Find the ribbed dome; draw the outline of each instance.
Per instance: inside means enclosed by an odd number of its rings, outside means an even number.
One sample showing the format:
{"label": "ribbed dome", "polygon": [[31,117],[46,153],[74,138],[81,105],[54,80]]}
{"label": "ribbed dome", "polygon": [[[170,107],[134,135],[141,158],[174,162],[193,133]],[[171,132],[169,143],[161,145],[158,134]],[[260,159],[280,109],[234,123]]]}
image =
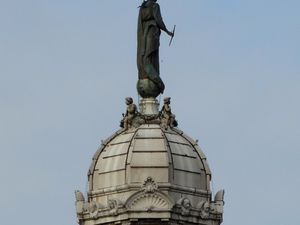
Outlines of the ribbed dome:
{"label": "ribbed dome", "polygon": [[136,184],[141,185],[147,177],[151,177],[156,181],[158,185],[163,184],[198,190],[208,193],[210,192],[209,184],[211,173],[204,154],[198,146],[197,143],[187,136],[180,130],[174,128],[166,130],[155,124],[145,124],[140,127],[125,131],[118,132],[103,143],[93,158],[93,161],[89,171],[89,188],[90,192],[96,192],[108,190],[111,188],[117,188],[125,185]]}
{"label": "ribbed dome", "polygon": [[173,119],[173,123],[165,124],[168,115],[162,116],[158,109],[158,105],[155,99],[142,99],[140,103],[140,110],[131,121],[131,126],[120,130],[103,142],[95,154],[88,173],[89,189],[86,201],[81,191],[76,191],[76,209],[80,225],[120,224],[121,220],[123,224],[161,224],[165,225],[174,224],[189,224],[218,225],[222,222],[224,190],[219,191],[213,201],[210,187],[211,173],[204,154],[195,141],[173,126],[176,117],[172,114],[169,118]]}

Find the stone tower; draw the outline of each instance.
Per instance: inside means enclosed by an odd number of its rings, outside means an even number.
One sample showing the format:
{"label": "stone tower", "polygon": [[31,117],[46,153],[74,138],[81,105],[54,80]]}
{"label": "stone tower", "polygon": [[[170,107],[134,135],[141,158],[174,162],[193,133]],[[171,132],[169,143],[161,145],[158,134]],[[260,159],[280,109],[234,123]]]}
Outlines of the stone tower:
{"label": "stone tower", "polygon": [[[163,89],[155,77],[150,74],[151,70],[146,70],[152,65],[140,55],[141,61],[139,68],[143,74],[139,79],[137,87],[139,95],[143,97],[139,103],[139,110],[130,98],[126,98],[127,110],[121,123],[122,128],[103,142],[95,154],[88,172],[88,179],[89,185],[87,197],[79,191],[75,191],[76,201],[76,210],[79,225],[111,225],[115,224],[128,225],[160,225],[197,225],[218,225],[222,223],[224,199],[224,190],[218,191],[214,197],[210,189],[211,173],[205,156],[198,143],[177,128],[177,122],[170,106],[170,98],[164,98],[164,105],[160,108],[156,98]],[[140,14],[146,15],[141,10],[152,12],[149,7],[154,9],[159,6],[154,0],[146,0],[141,7]],[[144,19],[140,16],[138,21],[142,23]],[[159,27],[164,31],[165,27]],[[174,36],[174,32],[168,32]]]}

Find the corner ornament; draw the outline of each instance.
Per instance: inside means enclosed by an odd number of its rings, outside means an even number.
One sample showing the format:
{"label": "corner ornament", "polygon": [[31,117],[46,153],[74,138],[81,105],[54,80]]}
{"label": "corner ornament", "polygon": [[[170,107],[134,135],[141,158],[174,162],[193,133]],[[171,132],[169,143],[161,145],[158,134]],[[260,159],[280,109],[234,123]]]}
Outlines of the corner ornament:
{"label": "corner ornament", "polygon": [[83,215],[84,214],[89,214],[91,218],[95,219],[96,218],[98,217],[98,213],[99,209],[103,209],[103,206],[95,201],[86,201],[84,196],[83,193],[78,190],[76,190],[75,193],[76,202],[75,203],[77,215],[80,219]]}
{"label": "corner ornament", "polygon": [[82,192],[78,190],[76,190],[75,192],[75,196],[76,202],[75,200],[76,211],[78,215],[82,214],[88,210],[88,204],[85,200],[85,198]]}

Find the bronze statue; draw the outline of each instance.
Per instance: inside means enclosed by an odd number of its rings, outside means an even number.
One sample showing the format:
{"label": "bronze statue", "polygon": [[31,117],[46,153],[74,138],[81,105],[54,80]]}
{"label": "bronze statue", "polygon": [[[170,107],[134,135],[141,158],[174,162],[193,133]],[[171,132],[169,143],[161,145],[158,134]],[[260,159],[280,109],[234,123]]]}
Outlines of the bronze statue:
{"label": "bronze statue", "polygon": [[174,31],[170,32],[166,27],[163,21],[161,14],[160,7],[156,0],[145,0],[140,7],[139,13],[138,24],[138,30],[137,37],[138,41],[137,52],[137,57],[138,75],[139,79],[137,87],[139,94],[143,97],[157,97],[161,93],[163,93],[165,87],[163,82],[160,77],[159,64],[159,52],[160,38],[161,30],[165,32],[172,37],[174,36]]}
{"label": "bronze statue", "polygon": [[121,122],[120,126],[124,128],[126,130],[132,127],[132,123],[134,118],[136,117],[137,113],[137,108],[135,104],[133,103],[133,99],[131,97],[127,97],[125,100],[127,107],[126,113],[125,115],[123,114],[124,117],[122,121]]}

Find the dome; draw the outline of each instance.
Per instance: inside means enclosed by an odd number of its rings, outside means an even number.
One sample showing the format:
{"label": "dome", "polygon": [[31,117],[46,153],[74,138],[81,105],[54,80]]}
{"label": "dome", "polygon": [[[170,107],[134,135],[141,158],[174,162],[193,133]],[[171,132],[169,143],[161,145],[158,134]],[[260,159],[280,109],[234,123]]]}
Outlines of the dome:
{"label": "dome", "polygon": [[[211,173],[205,156],[196,142],[174,126],[178,125],[174,114],[162,115],[158,110],[158,103],[152,99],[143,99],[140,103],[140,112],[136,113],[136,107],[130,98],[126,98],[129,105],[127,110],[133,109],[134,117],[126,116],[123,121],[124,128],[118,131],[102,143],[93,158],[88,173],[89,187],[86,200],[83,194],[79,191],[75,191],[77,217],[81,225],[119,224],[121,220],[123,224],[179,224],[178,221],[188,224],[217,225],[222,222],[224,190],[219,191],[213,201],[210,187]],[[165,104],[169,104],[168,98]]]}
{"label": "dome", "polygon": [[211,173],[204,154],[195,141],[190,138],[181,131],[175,128],[166,130],[155,124],[145,124],[137,128],[125,131],[120,131],[102,143],[102,145],[96,153],[89,171],[89,190],[93,193],[102,192],[111,188],[116,188],[128,185],[141,185],[147,177],[151,177],[159,184],[163,184],[180,188],[189,188],[198,191],[208,193],[210,192],[210,182]]}

